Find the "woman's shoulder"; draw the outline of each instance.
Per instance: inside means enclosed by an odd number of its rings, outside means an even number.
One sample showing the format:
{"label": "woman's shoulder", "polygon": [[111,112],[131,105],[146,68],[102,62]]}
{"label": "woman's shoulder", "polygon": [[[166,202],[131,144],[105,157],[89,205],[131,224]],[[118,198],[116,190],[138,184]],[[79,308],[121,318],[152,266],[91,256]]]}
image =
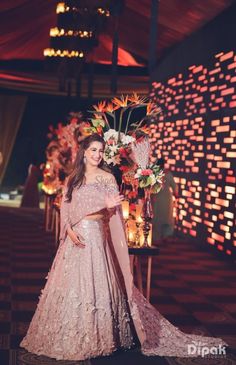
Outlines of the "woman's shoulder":
{"label": "woman's shoulder", "polygon": [[113,174],[109,172],[105,171],[101,169],[99,169],[99,171],[96,177],[96,179],[104,180],[107,184],[107,182],[113,183],[115,182],[115,178]]}
{"label": "woman's shoulder", "polygon": [[102,171],[101,173],[100,171],[96,178],[96,180],[98,184],[101,189],[104,189],[109,192],[117,191],[117,185],[116,180],[113,174],[105,171]]}

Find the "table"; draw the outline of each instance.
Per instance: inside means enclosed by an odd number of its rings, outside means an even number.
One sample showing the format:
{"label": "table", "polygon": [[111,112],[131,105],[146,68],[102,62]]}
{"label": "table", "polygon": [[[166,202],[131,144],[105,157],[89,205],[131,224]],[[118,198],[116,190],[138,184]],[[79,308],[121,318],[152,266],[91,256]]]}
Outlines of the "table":
{"label": "table", "polygon": [[142,294],[143,294],[143,285],[142,274],[141,261],[141,257],[147,256],[148,258],[147,274],[146,287],[146,299],[150,302],[151,287],[152,265],[152,260],[153,256],[155,256],[159,255],[159,248],[155,246],[150,246],[152,247],[129,247],[129,253],[131,261],[131,268],[132,272],[134,271],[134,267],[136,264],[137,270],[137,277],[138,287]]}

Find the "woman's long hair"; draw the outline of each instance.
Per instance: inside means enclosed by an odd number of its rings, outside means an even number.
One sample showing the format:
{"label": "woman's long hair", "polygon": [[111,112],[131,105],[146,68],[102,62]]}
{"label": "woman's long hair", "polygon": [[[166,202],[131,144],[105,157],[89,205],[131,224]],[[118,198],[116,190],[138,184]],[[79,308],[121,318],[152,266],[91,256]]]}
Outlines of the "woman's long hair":
{"label": "woman's long hair", "polygon": [[[72,172],[68,178],[67,189],[66,197],[68,202],[70,202],[72,197],[72,193],[75,187],[79,187],[84,183],[85,175],[85,173],[84,152],[88,149],[92,142],[98,142],[102,143],[104,149],[105,143],[103,138],[98,134],[95,133],[85,138],[80,144],[79,149],[77,153]],[[103,168],[103,160],[99,163],[99,167],[105,170],[105,168]]]}

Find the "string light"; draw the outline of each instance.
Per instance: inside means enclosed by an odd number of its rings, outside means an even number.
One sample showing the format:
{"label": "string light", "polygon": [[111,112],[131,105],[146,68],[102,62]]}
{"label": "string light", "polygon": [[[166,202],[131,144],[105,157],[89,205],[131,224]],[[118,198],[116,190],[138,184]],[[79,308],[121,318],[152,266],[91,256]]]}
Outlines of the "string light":
{"label": "string light", "polygon": [[100,8],[97,9],[97,13],[100,15],[105,15],[107,17],[111,16],[110,15],[110,11],[106,9],[100,7]]}
{"label": "string light", "polygon": [[44,49],[44,56],[47,57],[59,57],[78,58],[82,58],[84,57],[84,53],[82,51],[72,50],[73,51],[65,50],[61,50],[59,49],[57,50],[53,48],[46,48],[48,49]]}
{"label": "string light", "polygon": [[75,37],[86,38],[90,38],[93,36],[93,32],[92,31],[82,30],[66,30],[62,28],[59,28],[55,27],[50,29],[50,36],[53,37],[71,36]]}

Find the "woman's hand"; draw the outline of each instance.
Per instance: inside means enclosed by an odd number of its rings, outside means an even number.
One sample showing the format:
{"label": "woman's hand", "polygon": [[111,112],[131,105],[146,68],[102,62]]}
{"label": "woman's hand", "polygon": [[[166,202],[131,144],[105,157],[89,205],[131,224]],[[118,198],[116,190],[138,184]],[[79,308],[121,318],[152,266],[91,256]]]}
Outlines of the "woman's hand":
{"label": "woman's hand", "polygon": [[120,202],[124,200],[124,196],[119,194],[119,193],[115,195],[112,194],[111,196],[110,194],[106,195],[105,200],[106,207],[109,209],[113,208],[121,204],[122,203]]}
{"label": "woman's hand", "polygon": [[73,232],[72,228],[69,227],[67,230],[68,235],[72,241],[75,245],[81,248],[85,248],[85,244],[81,242],[81,241],[74,231]]}

